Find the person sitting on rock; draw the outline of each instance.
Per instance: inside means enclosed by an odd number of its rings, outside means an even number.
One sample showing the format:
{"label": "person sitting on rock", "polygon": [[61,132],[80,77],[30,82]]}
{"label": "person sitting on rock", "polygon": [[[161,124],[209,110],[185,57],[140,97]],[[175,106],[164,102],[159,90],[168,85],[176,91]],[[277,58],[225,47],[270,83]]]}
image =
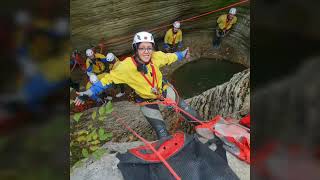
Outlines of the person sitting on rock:
{"label": "person sitting on rock", "polygon": [[[104,74],[107,69],[105,63],[108,63],[106,56],[102,54],[98,53],[93,53],[95,52],[91,49],[87,49],[86,52],[87,59],[86,60],[86,71],[89,78],[89,80],[87,84],[86,85],[86,89],[89,89],[92,85],[92,84],[96,82],[104,76]],[[91,98],[94,100],[98,103],[102,103],[103,102],[99,95],[96,95]],[[107,97],[107,99],[111,100],[112,99],[111,97]]]}
{"label": "person sitting on rock", "polygon": [[[110,65],[106,67],[106,72],[110,72],[113,69],[117,67],[120,61],[113,53],[108,53],[106,57],[101,59],[103,59],[103,62],[106,62]],[[103,76],[104,78],[105,73],[103,73],[97,76],[96,74],[89,72],[87,72],[87,73],[89,77],[89,81],[86,86],[86,90],[87,90],[91,87],[93,83],[97,82],[99,79],[100,81]],[[120,92],[115,96],[118,97],[118,98],[123,96],[124,95],[125,95],[124,87],[125,86],[120,84],[116,86],[120,88]],[[102,99],[97,96],[92,98],[93,99],[98,102],[102,102]],[[112,100],[112,97],[109,95],[107,95],[106,99],[108,100]],[[97,54],[101,57],[103,57],[103,55],[101,54]]]}
{"label": "person sitting on rock", "polygon": [[106,68],[104,63],[106,63],[108,62],[105,56],[105,55],[98,53],[93,53],[95,52],[91,49],[87,49],[86,52],[87,59],[86,60],[86,68],[88,75],[91,73],[98,75],[104,72]]}
{"label": "person sitting on rock", "polygon": [[230,31],[231,27],[237,22],[236,12],[236,8],[232,8],[229,10],[229,14],[224,14],[220,16],[219,17],[217,20],[218,27],[216,29],[216,36],[214,40],[213,41],[213,45],[215,48],[219,48],[222,38],[226,36]]}
{"label": "person sitting on rock", "polygon": [[180,28],[180,23],[179,21],[175,21],[173,24],[173,28],[171,28],[166,32],[164,40],[164,46],[165,52],[173,52],[181,50],[182,46],[182,32]]}
{"label": "person sitting on rock", "polygon": [[[152,34],[148,32],[140,32],[135,34],[132,45],[134,55],[119,62],[118,66],[105,75],[101,80],[93,84],[90,89],[83,92],[77,92],[78,97],[75,100],[75,105],[79,105],[83,104],[87,97],[91,97],[100,93],[111,87],[114,84],[126,84],[134,90],[136,94],[135,101],[138,103],[155,101],[166,97],[176,101],[179,99],[178,106],[199,119],[199,116],[196,111],[191,108],[183,99],[178,97],[173,88],[172,85],[163,83],[162,74],[160,70],[161,67],[171,64],[177,61],[181,61],[185,58],[189,58],[189,47],[183,51],[178,51],[174,53],[166,53],[159,51],[154,51],[155,45],[154,39]],[[148,104],[140,107],[141,111],[156,132],[158,138],[160,139],[169,136],[169,133],[166,127],[158,105],[152,104],[153,105]],[[189,117],[185,116],[186,120],[191,120]]]}

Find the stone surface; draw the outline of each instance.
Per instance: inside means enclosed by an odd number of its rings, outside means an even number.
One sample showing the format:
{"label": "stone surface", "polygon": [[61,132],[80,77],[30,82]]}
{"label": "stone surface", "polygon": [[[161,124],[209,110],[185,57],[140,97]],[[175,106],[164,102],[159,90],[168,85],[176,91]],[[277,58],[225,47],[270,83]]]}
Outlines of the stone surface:
{"label": "stone surface", "polygon": [[[92,45],[97,45],[101,38],[106,38],[107,51],[111,51],[118,56],[131,52],[132,36],[139,31],[146,30],[152,32],[156,38],[157,48],[161,50],[163,38],[166,31],[173,21],[185,19],[226,6],[236,1],[229,0],[225,1],[219,0],[215,1],[203,0],[196,1],[188,0],[172,0],[168,5],[168,1],[134,0],[126,0],[122,1],[112,0],[107,1],[97,0],[70,0],[71,34],[72,44],[74,48],[78,49],[83,52]],[[221,49],[217,50],[212,48],[212,41],[217,19],[220,14],[227,12],[227,10],[205,16],[201,18],[182,22],[182,27],[184,39],[184,47],[189,47],[192,54],[190,60],[195,60],[201,57],[224,59],[240,63],[250,68],[249,49],[250,45],[249,30],[250,21],[249,16],[250,12],[248,3],[243,6],[238,6],[238,22],[230,33],[223,41]],[[250,74],[248,70],[236,75],[228,82],[205,92],[198,96],[191,99],[190,103],[194,107],[206,118],[210,118],[217,114],[228,115],[240,110],[244,113],[249,112],[249,78]],[[88,179],[92,180],[103,179],[112,179],[117,180],[122,178],[120,171],[116,168],[117,160],[114,153],[105,154],[100,160],[86,159],[80,167],[73,168],[70,176],[72,180]],[[138,106],[125,101],[114,103],[114,111],[122,117],[124,117],[125,122],[142,136],[150,140],[155,140],[155,135],[146,119],[142,116]],[[105,121],[105,127],[107,131],[112,131],[117,141],[123,143],[107,143],[101,148],[106,148],[110,152],[123,152],[130,148],[139,144],[129,143],[124,143],[127,141],[132,141],[132,135],[120,124],[112,116],[108,116]],[[228,155],[228,160],[232,168],[241,179],[249,179],[249,166],[238,160],[232,156]],[[188,61],[176,63],[163,69],[164,74],[168,74]],[[173,125],[175,121],[169,118],[165,118],[168,125],[169,129],[174,130]],[[234,117],[241,117],[238,113]],[[88,110],[88,115],[92,113]],[[164,113],[164,117],[169,114]]]}
{"label": "stone surface", "polygon": [[247,114],[250,110],[250,73],[249,69],[248,69],[236,74],[232,77],[230,81],[211,89],[206,91],[199,95],[187,100],[192,107],[197,110],[201,116],[205,119],[211,119],[215,116],[219,114],[223,117],[231,117],[237,119],[241,118],[242,116]]}
{"label": "stone surface", "polygon": [[[111,0],[107,1],[101,0],[71,0],[70,5],[71,31],[71,38],[73,47],[84,52],[84,50],[92,45],[97,45],[100,39],[104,38],[106,41],[107,50],[112,52],[118,56],[125,54],[131,53],[131,46],[133,35],[138,32],[143,30],[152,32],[154,35],[159,48],[162,49],[163,38],[166,31],[175,20],[184,20],[230,5],[236,1],[230,0],[219,0],[215,1],[203,0],[196,1],[188,0],[173,0],[169,2],[161,0],[157,1],[146,0],[142,1],[138,0],[127,0],[121,1]],[[227,47],[232,47],[240,55],[243,62],[249,66],[250,28],[250,12],[249,3],[237,6],[238,22],[230,33],[230,36],[225,38],[223,45]],[[182,22],[182,26],[183,36],[186,41],[185,46],[190,46],[193,41],[188,43],[188,36],[196,34],[201,35],[205,35],[205,40],[209,42],[209,48],[212,44],[213,33],[215,29],[218,16],[228,11],[228,9],[197,18]],[[222,52],[216,51],[219,55]],[[233,60],[238,62],[240,60]]]}
{"label": "stone surface", "polygon": [[[72,168],[70,178],[72,180],[99,180],[103,179],[118,180],[123,180],[123,178],[120,171],[117,167],[119,160],[115,157],[116,153],[108,154],[104,155],[101,159],[93,161],[94,160],[84,160],[82,165],[80,167]],[[227,157],[229,165],[241,180],[246,180],[250,179],[250,166],[247,164],[239,160],[235,157],[229,153],[227,153]],[[107,143],[102,147],[110,151],[120,152],[122,153],[126,151],[131,148],[136,147],[142,144],[142,142],[131,142],[129,143]]]}
{"label": "stone surface", "polygon": [[[249,81],[250,73],[248,69],[233,76],[230,81],[209,90],[196,97],[189,99],[190,104],[196,108],[207,119],[217,114],[222,114],[223,116],[241,110],[243,115],[249,112]],[[121,173],[116,166],[118,162],[117,158],[115,156],[115,152],[125,153],[127,149],[141,145],[143,142],[124,142],[130,140],[130,133],[120,124],[116,122],[114,117],[108,116],[106,120],[106,127],[115,134],[119,134],[120,139],[119,141],[123,143],[108,142],[100,148],[108,149],[109,154],[104,154],[100,160],[94,160],[91,158],[83,160],[82,166],[72,168],[71,179],[74,180],[92,180],[107,179],[118,180],[122,179]],[[144,137],[154,140],[155,139],[154,134],[149,124],[139,110],[138,106],[126,101],[114,103],[114,110],[120,117],[124,117],[124,121],[131,127]],[[250,166],[228,153],[227,155],[229,164],[236,174],[242,179],[250,179]],[[172,113],[165,112],[164,116],[169,129],[173,129],[173,117],[165,118],[175,113],[171,112]],[[239,118],[242,113],[236,113],[231,117]]]}

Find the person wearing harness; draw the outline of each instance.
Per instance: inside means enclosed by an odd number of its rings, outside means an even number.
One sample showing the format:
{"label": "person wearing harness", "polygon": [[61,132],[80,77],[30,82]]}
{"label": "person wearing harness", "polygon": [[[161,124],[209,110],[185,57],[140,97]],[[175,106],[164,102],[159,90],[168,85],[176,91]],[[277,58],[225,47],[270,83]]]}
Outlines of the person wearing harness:
{"label": "person wearing harness", "polygon": [[224,14],[220,16],[219,17],[217,20],[218,27],[216,29],[216,36],[214,40],[213,39],[213,44],[214,48],[219,48],[222,38],[226,36],[230,31],[231,27],[237,22],[236,12],[236,8],[232,8],[229,10],[229,14]]}
{"label": "person wearing harness", "polygon": [[89,74],[93,73],[97,75],[103,73],[105,70],[105,65],[104,63],[108,62],[107,61],[106,57],[102,54],[98,53],[93,53],[95,52],[91,49],[87,49],[86,52],[87,59],[86,60],[86,68],[88,76],[89,76]]}
{"label": "person wearing harness", "polygon": [[[111,70],[116,68],[119,64],[120,60],[112,53],[108,53],[106,57],[106,58],[109,63],[109,71],[111,71]],[[125,89],[123,84],[118,84],[120,85],[115,85],[118,86],[120,88],[120,92],[116,94],[116,97],[119,98],[123,96],[124,94],[125,96]]]}
{"label": "person wearing harness", "polygon": [[[200,118],[196,111],[191,108],[183,99],[178,97],[171,85],[164,83],[160,68],[166,65],[168,65],[174,62],[183,60],[183,58],[189,57],[189,53],[188,48],[183,51],[179,51],[174,53],[166,53],[159,51],[154,51],[155,43],[152,34],[148,32],[140,32],[135,34],[132,45],[134,53],[133,57],[128,57],[119,63],[117,67],[109,72],[111,73],[106,73],[104,77],[99,81],[93,84],[91,88],[84,92],[77,92],[78,96],[75,101],[75,105],[83,104],[87,96],[91,97],[111,87],[111,83],[118,84],[126,84],[134,90],[137,96],[135,100],[137,103],[146,102],[150,102],[158,100],[164,97],[177,101],[179,98],[178,106],[194,116]],[[156,132],[158,138],[160,139],[169,136],[169,134],[159,108],[157,104],[142,105],[140,109],[148,121]],[[187,120],[192,120],[185,116]]]}
{"label": "person wearing harness", "polygon": [[[106,67],[105,63],[109,63],[109,62],[108,58],[104,55],[99,53],[93,53],[95,52],[91,49],[87,49],[86,52],[87,59],[86,60],[86,71],[89,78],[89,80],[87,84],[86,83],[86,88],[87,90],[91,87],[93,83],[95,83],[105,75]],[[92,99],[98,103],[104,102],[103,101],[99,96],[99,94],[92,96]],[[108,98],[111,99],[111,97]]]}
{"label": "person wearing harness", "polygon": [[182,32],[180,28],[180,23],[179,21],[175,21],[173,24],[173,28],[171,28],[166,32],[164,40],[164,46],[165,52],[172,52],[179,51],[182,47]]}

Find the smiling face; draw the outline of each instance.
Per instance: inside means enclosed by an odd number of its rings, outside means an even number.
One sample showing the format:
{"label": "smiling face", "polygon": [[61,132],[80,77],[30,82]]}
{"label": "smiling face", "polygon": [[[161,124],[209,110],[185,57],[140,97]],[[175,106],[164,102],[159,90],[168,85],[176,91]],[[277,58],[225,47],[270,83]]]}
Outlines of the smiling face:
{"label": "smiling face", "polygon": [[152,43],[147,42],[143,42],[139,44],[138,51],[138,55],[141,61],[145,62],[143,63],[147,63],[151,60],[151,56],[153,51],[153,47]]}
{"label": "smiling face", "polygon": [[95,55],[92,55],[88,57],[90,60],[94,60],[95,59]]}
{"label": "smiling face", "polygon": [[175,33],[177,33],[179,29],[180,28],[175,28],[174,26],[173,31]]}
{"label": "smiling face", "polygon": [[233,18],[235,15],[229,13],[227,16],[228,20],[234,19]]}

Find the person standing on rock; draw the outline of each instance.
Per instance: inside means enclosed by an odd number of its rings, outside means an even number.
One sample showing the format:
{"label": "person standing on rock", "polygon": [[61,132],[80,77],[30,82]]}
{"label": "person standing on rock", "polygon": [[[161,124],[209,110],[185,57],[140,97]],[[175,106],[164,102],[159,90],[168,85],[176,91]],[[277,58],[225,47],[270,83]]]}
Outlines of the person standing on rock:
{"label": "person standing on rock", "polygon": [[181,25],[179,21],[175,21],[173,24],[173,28],[171,28],[166,32],[164,40],[164,46],[165,52],[173,52],[181,50],[182,46],[182,32],[180,28],[180,24]]}
{"label": "person standing on rock", "polygon": [[224,14],[220,16],[219,17],[217,20],[218,27],[216,29],[216,35],[214,41],[213,39],[213,44],[214,48],[219,48],[221,43],[222,38],[226,36],[230,31],[230,30],[232,27],[237,21],[236,12],[236,8],[232,8],[229,10],[229,14]]}
{"label": "person standing on rock", "polygon": [[[145,102],[150,102],[158,100],[162,97],[166,97],[175,100],[179,99],[178,106],[198,118],[200,118],[196,111],[193,110],[183,99],[179,98],[173,89],[169,84],[164,82],[160,68],[177,61],[181,61],[185,58],[189,58],[189,50],[188,48],[183,51],[179,51],[174,53],[166,53],[159,51],[154,51],[155,43],[152,34],[147,32],[140,32],[135,34],[132,45],[134,53],[133,57],[128,57],[119,63],[117,67],[109,72],[99,81],[93,84],[91,88],[84,92],[77,92],[78,96],[75,101],[75,105],[82,105],[87,97],[91,97],[111,87],[112,84],[126,84],[134,90],[136,95],[135,101],[138,103]],[[159,105],[145,105],[140,108],[143,114],[156,132],[158,138],[160,139],[169,136],[165,123],[158,106]],[[189,120],[189,116],[185,118]]]}

